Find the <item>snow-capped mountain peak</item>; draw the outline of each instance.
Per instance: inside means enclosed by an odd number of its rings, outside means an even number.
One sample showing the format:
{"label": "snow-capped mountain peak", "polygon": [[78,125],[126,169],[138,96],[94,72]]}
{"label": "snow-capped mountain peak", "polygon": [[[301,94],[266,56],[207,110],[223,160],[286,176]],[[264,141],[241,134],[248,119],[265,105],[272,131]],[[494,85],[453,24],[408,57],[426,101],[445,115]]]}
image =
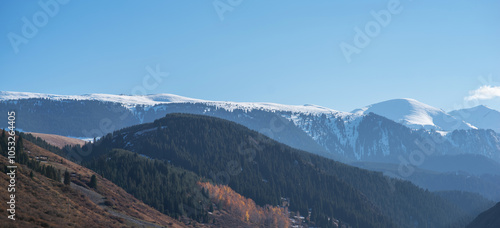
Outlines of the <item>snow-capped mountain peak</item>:
{"label": "snow-capped mountain peak", "polygon": [[431,106],[410,98],[405,98],[401,99],[394,99],[370,105],[363,108],[354,110],[352,113],[359,114],[367,114],[371,112],[383,116],[396,122],[401,123],[413,129],[420,129],[420,128],[444,131],[450,131],[458,129],[474,129],[475,127],[446,113],[442,110]]}
{"label": "snow-capped mountain peak", "polygon": [[472,124],[477,127],[483,129],[491,129],[500,134],[500,112],[483,105],[481,105],[471,108],[457,110],[448,113],[456,118]]}

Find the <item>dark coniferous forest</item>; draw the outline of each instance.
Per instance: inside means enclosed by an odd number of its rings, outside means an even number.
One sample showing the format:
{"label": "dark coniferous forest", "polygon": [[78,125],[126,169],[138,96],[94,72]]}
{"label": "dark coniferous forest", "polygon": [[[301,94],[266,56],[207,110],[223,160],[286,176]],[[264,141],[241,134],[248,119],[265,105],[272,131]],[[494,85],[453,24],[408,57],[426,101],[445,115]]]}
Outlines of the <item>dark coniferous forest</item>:
{"label": "dark coniferous forest", "polygon": [[[286,146],[237,124],[222,119],[186,114],[171,114],[152,123],[133,126],[107,135],[91,147],[92,153],[84,163],[108,178],[118,183],[137,197],[167,213],[174,216],[185,213],[177,208],[172,209],[167,195],[157,202],[148,199],[153,190],[141,189],[145,176],[156,176],[149,173],[157,173],[160,166],[170,166],[180,168],[194,172],[184,179],[192,181],[187,186],[195,184],[193,175],[211,180],[218,183],[227,184],[237,192],[261,205],[279,205],[281,197],[290,198],[290,210],[306,214],[311,210],[312,221],[323,227],[333,226],[329,219],[334,218],[357,227],[431,227],[464,226],[472,219],[472,215],[468,214],[456,205],[414,185],[409,182],[386,178],[380,173],[359,169]],[[125,167],[119,167],[118,163],[110,162],[124,156],[132,156],[113,150],[117,148],[125,149],[143,156],[162,160],[153,162],[150,168],[140,165],[136,171],[131,171],[127,167],[132,164],[121,160]],[[169,174],[162,174],[152,186],[156,189],[161,189],[160,178],[167,178]],[[203,210],[196,214],[198,219],[203,219]],[[184,204],[193,205],[188,199]],[[173,179],[169,179],[166,183],[172,183]]]}

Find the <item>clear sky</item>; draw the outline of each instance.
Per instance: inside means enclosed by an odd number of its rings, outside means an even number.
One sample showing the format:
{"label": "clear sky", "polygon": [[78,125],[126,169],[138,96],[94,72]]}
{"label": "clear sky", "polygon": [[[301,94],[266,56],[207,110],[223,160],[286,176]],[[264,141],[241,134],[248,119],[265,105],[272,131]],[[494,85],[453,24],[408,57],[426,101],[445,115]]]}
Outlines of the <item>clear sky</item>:
{"label": "clear sky", "polygon": [[[269,0],[212,0],[196,1],[176,0],[148,1],[70,1],[66,4],[53,0],[35,1],[0,1],[0,12],[0,90],[65,94],[109,93],[113,94],[168,93],[208,100],[253,101],[293,104],[315,104],[346,112],[370,104],[394,98],[412,98],[447,111],[457,108],[483,103],[500,111],[500,1],[480,1],[462,0],[452,1],[408,0],[345,1],[321,0],[309,1]],[[169,74],[156,81],[148,72],[148,68]]]}

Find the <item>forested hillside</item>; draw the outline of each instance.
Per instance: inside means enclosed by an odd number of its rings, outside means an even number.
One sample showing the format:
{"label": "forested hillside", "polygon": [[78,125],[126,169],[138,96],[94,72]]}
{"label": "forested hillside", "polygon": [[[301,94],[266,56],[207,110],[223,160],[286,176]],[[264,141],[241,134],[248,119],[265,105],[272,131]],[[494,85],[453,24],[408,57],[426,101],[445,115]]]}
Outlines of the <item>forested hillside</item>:
{"label": "forested hillside", "polygon": [[[289,221],[284,208],[273,207],[269,205],[262,207],[256,206],[251,199],[246,199],[226,186],[214,185],[193,173],[173,166],[166,162],[148,158],[129,151],[114,149],[113,151],[97,159],[85,163],[85,165],[117,184],[139,199],[166,214],[182,221],[186,217],[192,218],[201,223],[216,227],[234,227],[230,224],[272,227],[288,227]],[[228,212],[233,218],[228,221],[228,215],[224,216],[224,212]],[[223,214],[222,218],[216,214]]]}
{"label": "forested hillside", "polygon": [[218,183],[227,184],[233,189],[244,196],[253,199],[260,206],[267,204],[278,205],[282,196],[290,199],[290,210],[306,214],[311,208],[313,221],[324,227],[334,225],[327,219],[337,218],[354,226],[367,227],[428,227],[463,226],[468,223],[466,213],[445,200],[408,182],[385,178],[381,173],[372,172],[353,167],[288,147],[242,126],[222,119],[194,115],[178,114],[171,114],[152,123],[138,125],[115,132],[104,137],[93,146],[91,156],[86,157],[90,161],[94,158],[108,153],[115,148],[123,148],[149,157],[161,159],[175,166],[190,170],[203,177],[212,179]]}
{"label": "forested hillside", "polygon": [[[16,194],[16,213],[15,220],[7,219],[7,213],[0,217],[0,227],[132,227],[143,226],[154,227],[158,226],[181,227],[186,227],[179,222],[157,211],[141,202],[111,182],[100,177],[89,169],[83,167],[34,144],[48,145],[37,140],[33,143],[21,137],[16,137],[16,155],[14,159],[16,163],[11,164],[7,156],[7,151],[14,150],[8,147],[8,137],[12,134],[8,131],[0,130],[0,179],[4,183],[9,183],[12,177],[7,175],[11,170],[8,166],[17,165],[15,180],[15,192],[9,192],[7,187],[0,189],[0,198],[3,203],[9,201],[10,194]],[[20,132],[11,132],[16,135]]]}
{"label": "forested hillside", "polygon": [[183,216],[187,216],[201,222],[208,222],[207,210],[209,206],[208,197],[202,194],[201,188],[196,183],[201,180],[196,174],[173,166],[166,162],[149,159],[128,151],[116,149],[101,158],[84,163],[84,165],[94,170],[98,173],[111,180],[116,184],[147,204],[172,217],[179,219]]}

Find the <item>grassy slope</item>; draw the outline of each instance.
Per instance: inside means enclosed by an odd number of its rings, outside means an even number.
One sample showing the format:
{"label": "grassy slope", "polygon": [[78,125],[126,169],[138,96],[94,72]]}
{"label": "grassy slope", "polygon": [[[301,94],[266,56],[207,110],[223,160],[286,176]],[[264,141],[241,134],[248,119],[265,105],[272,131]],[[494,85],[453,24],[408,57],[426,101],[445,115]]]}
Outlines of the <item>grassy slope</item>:
{"label": "grassy slope", "polygon": [[37,133],[31,132],[26,132],[36,137],[39,137],[44,140],[48,143],[57,147],[62,148],[67,145],[73,146],[76,145],[84,145],[86,141],[82,140],[58,135],[50,134]]}
{"label": "grassy slope", "polygon": [[[0,223],[8,226],[21,227],[32,226],[69,227],[94,227],[98,226],[113,227],[129,227],[140,226],[153,227],[157,226],[184,227],[184,225],[146,205],[109,181],[98,176],[98,190],[89,189],[86,185],[94,172],[39,147],[27,141],[23,141],[27,151],[31,151],[30,156],[49,156],[48,164],[52,165],[64,172],[67,168],[68,172],[75,172],[81,179],[74,177],[71,187],[64,186],[62,183],[51,180],[35,172],[33,180],[29,176],[30,169],[24,166],[19,169],[20,172],[17,177],[18,185],[16,196],[18,198],[17,205],[17,221],[10,221],[4,216],[0,216]],[[7,189],[2,187],[0,191],[0,200],[6,203],[8,195]],[[0,178],[4,184],[9,180],[5,173],[1,173]],[[7,164],[6,158],[2,156],[0,160],[1,165]],[[1,210],[5,211],[6,204],[2,204]],[[109,207],[102,204],[107,200]],[[74,184],[78,182],[81,186]]]}

